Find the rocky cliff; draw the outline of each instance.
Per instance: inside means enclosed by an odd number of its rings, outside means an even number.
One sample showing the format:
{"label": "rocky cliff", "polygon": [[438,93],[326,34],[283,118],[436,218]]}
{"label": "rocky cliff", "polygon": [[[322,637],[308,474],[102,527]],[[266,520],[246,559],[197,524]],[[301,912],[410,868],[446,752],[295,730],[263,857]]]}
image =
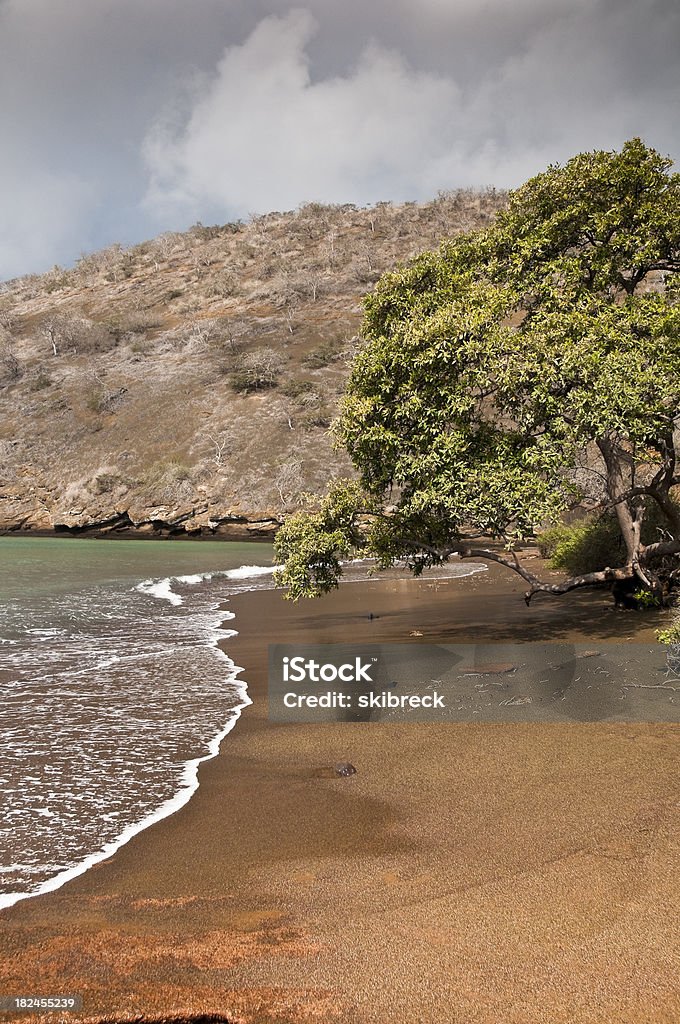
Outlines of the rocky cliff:
{"label": "rocky cliff", "polygon": [[360,343],[361,299],[383,272],[449,236],[490,221],[505,198],[497,193],[452,192],[427,204],[379,205],[367,209],[309,204],[291,213],[274,213],[242,223],[170,233],[132,248],[117,246],[81,258],[73,268],[22,278],[0,286],[0,530],[212,535],[228,537],[268,536],[304,492],[322,490],[330,476],[351,472],[344,455],[333,450],[328,429],[346,378],[348,364]]}

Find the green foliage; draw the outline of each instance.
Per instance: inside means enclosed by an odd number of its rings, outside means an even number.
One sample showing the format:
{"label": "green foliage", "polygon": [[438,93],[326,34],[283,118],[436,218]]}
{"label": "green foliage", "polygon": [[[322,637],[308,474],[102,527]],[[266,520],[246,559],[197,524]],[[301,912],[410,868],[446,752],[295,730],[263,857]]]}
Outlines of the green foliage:
{"label": "green foliage", "polygon": [[[537,537],[537,545],[542,556],[548,559],[552,568],[566,571],[571,577],[600,570],[608,566],[616,566],[625,561],[626,549],[616,516],[610,512],[599,516],[589,516],[568,524],[561,523],[541,531]],[[642,530],[642,539],[645,544],[651,544],[658,540],[665,527],[664,517],[654,503],[649,503]],[[646,591],[644,597],[635,596],[640,604],[657,604],[655,598]]]}
{"label": "green foliage", "polygon": [[660,597],[654,594],[647,589],[641,587],[632,592],[632,597],[637,603],[638,609],[656,608],[661,607],[662,601]]}
{"label": "green foliage", "polygon": [[306,379],[292,379],[283,384],[280,389],[282,394],[291,398],[299,398],[314,391],[316,386],[313,381]]}
{"label": "green foliage", "polygon": [[337,346],[331,341],[324,341],[321,345],[317,346],[304,356],[301,361],[303,365],[312,369],[322,368],[339,358]]}
{"label": "green foliage", "polygon": [[625,555],[625,547],[616,518],[612,515],[606,515],[598,518],[588,518],[572,524],[560,524],[542,532],[537,539],[539,549],[543,557],[548,558],[552,568],[565,570],[571,577],[599,570],[607,566],[618,566]]}
{"label": "green foliage", "polygon": [[[680,410],[680,306],[673,290],[646,288],[650,273],[680,269],[680,176],[669,173],[670,162],[635,138],[619,152],[588,152],[538,175],[510,195],[508,207],[488,229],[455,238],[416,258],[409,266],[384,275],[365,301],[364,337],[367,342],[354,361],[336,432],[357,470],[365,501],[379,508],[366,539],[372,553],[385,563],[407,555],[415,572],[446,559],[469,533],[500,539],[507,547],[559,518],[584,498],[574,482],[577,455],[601,441],[615,450],[619,466],[634,466],[648,478],[668,464],[674,418]],[[563,537],[560,557],[575,565],[604,556],[602,527],[591,526],[568,543]],[[309,565],[313,565],[314,541],[299,519],[296,528]],[[289,580],[293,597],[311,590],[294,576]],[[288,558],[299,559],[291,541]]]}
{"label": "green foliage", "polygon": [[277,585],[289,587],[289,597],[316,597],[333,589],[337,584],[342,571],[341,560],[349,558],[365,544],[359,526],[359,515],[363,498],[358,483],[351,481],[340,481],[332,487],[328,494],[315,510],[293,514],[278,532],[275,541],[275,559],[284,566],[274,573]]}
{"label": "green foliage", "polygon": [[680,649],[680,618],[676,617],[672,623],[667,629],[657,631],[657,640],[661,643],[673,646],[677,645]]}

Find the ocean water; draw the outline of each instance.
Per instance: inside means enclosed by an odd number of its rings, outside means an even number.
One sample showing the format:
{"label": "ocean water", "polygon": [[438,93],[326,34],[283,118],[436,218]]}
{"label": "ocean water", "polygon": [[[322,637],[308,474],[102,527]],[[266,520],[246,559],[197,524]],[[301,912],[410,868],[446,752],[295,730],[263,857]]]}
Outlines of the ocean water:
{"label": "ocean water", "polygon": [[[107,857],[145,827],[183,806],[197,789],[200,762],[215,755],[249,700],[239,668],[217,645],[239,628],[225,604],[233,594],[273,587],[272,545],[198,541],[140,541],[51,538],[0,537],[0,908],[57,887]],[[348,568],[348,583],[372,578],[372,564],[359,562]],[[482,569],[479,565],[446,566],[442,574],[454,578]]]}
{"label": "ocean water", "polygon": [[232,613],[218,610],[221,603],[237,592],[273,586],[271,545],[180,541],[174,542],[0,537],[0,908],[56,887],[106,856],[141,829],[185,804],[196,788],[198,763],[213,755],[249,700],[234,663],[217,648],[217,641],[231,634],[222,627]]}

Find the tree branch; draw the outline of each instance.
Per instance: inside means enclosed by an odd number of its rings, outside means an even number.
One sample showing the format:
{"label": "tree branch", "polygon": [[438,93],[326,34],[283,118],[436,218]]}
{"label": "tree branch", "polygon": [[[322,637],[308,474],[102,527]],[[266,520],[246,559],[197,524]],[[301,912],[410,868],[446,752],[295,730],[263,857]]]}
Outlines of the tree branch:
{"label": "tree branch", "polygon": [[608,567],[602,570],[570,578],[558,584],[550,584],[537,581],[525,594],[525,601],[528,606],[535,594],[541,592],[553,595],[561,595],[575,589],[632,578],[635,574],[632,566],[628,565],[614,569]]}
{"label": "tree branch", "polygon": [[512,558],[500,554],[492,549],[458,546],[450,553],[457,553],[462,559],[471,558],[480,558],[498,563],[512,570],[520,575],[526,582],[530,583],[532,587],[536,585],[541,585],[541,581],[533,574],[522,565],[517,556],[516,552],[512,552]]}

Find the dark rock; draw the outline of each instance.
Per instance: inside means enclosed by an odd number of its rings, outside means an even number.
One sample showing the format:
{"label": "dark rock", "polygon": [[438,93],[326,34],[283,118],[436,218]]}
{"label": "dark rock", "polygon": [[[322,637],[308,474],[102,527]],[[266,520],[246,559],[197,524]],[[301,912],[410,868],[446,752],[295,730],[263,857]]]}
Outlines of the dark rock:
{"label": "dark rock", "polygon": [[335,775],[341,777],[347,777],[357,773],[357,769],[348,761],[340,762],[335,765]]}
{"label": "dark rock", "polygon": [[615,580],[612,586],[612,594],[614,598],[615,608],[622,608],[630,610],[638,610],[641,606],[634,594],[642,588],[638,578],[632,577],[621,580]]}

